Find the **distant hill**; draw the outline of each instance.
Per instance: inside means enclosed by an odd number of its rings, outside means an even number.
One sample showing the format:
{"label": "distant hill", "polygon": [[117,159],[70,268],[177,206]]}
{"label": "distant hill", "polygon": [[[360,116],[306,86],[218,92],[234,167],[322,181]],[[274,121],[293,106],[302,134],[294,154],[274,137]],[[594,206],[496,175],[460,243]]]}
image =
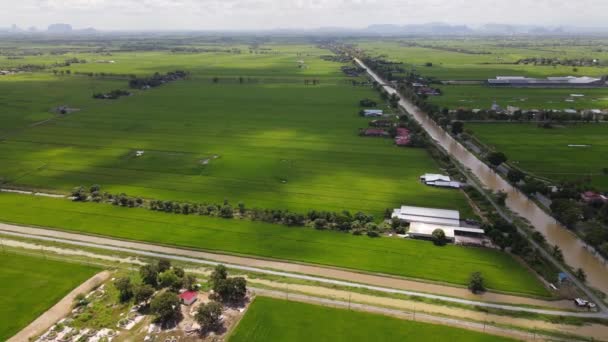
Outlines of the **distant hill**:
{"label": "distant hill", "polygon": [[56,23],[58,24],[52,24],[48,26],[47,32],[52,33],[62,33],[60,34],[70,33],[73,31],[72,26],[68,24]]}

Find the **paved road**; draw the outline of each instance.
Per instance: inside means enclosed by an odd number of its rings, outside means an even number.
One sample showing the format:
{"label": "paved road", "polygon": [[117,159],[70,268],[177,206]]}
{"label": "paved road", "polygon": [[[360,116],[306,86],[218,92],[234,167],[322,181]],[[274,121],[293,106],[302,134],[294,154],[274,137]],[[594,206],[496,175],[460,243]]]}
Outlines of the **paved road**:
{"label": "paved road", "polygon": [[91,291],[94,287],[99,285],[105,281],[110,277],[110,271],[102,271],[87,280],[69,293],[52,307],[7,341],[8,342],[19,342],[28,341],[32,338],[40,335],[47,331],[52,325],[69,314],[72,310],[72,306],[77,295]]}
{"label": "paved road", "polygon": [[[527,237],[532,246],[541,252],[541,254],[562,272],[567,274],[570,280],[574,282],[586,295],[591,301],[595,302],[603,313],[608,314],[608,308],[603,300],[572,275],[570,271],[559,262],[541,246],[528,236],[527,232],[517,226],[518,231],[525,237]],[[471,177],[470,173],[462,167],[457,161],[455,164],[467,179],[468,183],[475,187],[480,193],[484,195],[489,202],[493,204],[498,213],[507,221],[513,223],[513,218],[487,194],[482,185],[477,178]],[[399,95],[397,91],[390,84],[385,84],[381,77],[376,74],[361,61],[355,57],[355,62],[365,69],[370,76],[380,84],[383,84],[384,89],[390,94],[395,94]],[[401,98],[398,104],[409,113],[416,112],[427,115],[407,99]],[[464,149],[472,158],[477,159],[473,154]],[[438,142],[434,140],[436,144],[439,148],[443,148]],[[428,128],[420,122],[422,127],[426,129]],[[477,160],[479,163],[483,164],[481,161]],[[454,143],[459,144],[455,140]],[[454,156],[450,156],[456,159]]]}
{"label": "paved road", "polygon": [[391,316],[411,320],[452,326],[494,334],[528,340],[567,341],[575,341],[571,338],[565,339],[513,329],[499,327],[483,323],[474,322],[452,318],[437,316],[411,311],[406,311],[375,306],[330,299],[300,294],[289,293],[284,291],[270,290],[266,289],[250,288],[255,294],[271,297],[332,307],[362,311]]}
{"label": "paved road", "polygon": [[[79,234],[68,233],[45,229],[0,224],[0,233],[8,235],[44,241],[56,242],[73,245],[128,253],[156,258],[163,258],[213,266],[223,264],[230,268],[251,272],[260,273],[333,285],[370,290],[381,292],[421,297],[454,303],[512,311],[527,312],[541,314],[589,318],[608,318],[605,313],[575,312],[541,309],[511,305],[491,303],[419,292],[358,283],[353,281],[345,281],[282,271],[276,271],[265,267],[269,266],[255,267],[213,260],[221,257],[231,260],[249,260],[246,258],[216,255],[209,253],[137,242],[132,242]],[[261,265],[267,265],[273,262],[250,258]],[[384,278],[388,281],[393,278]]]}

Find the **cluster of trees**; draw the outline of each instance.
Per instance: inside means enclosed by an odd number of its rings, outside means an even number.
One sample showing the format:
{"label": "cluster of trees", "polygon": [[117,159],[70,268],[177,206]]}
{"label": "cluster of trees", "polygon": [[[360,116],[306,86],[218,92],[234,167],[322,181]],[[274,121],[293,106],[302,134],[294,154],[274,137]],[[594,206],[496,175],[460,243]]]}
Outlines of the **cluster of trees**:
{"label": "cluster of trees", "polygon": [[362,107],[376,107],[378,103],[372,100],[367,98],[359,101],[359,105]]}
{"label": "cluster of trees", "polygon": [[600,59],[585,58],[563,59],[556,57],[530,57],[528,58],[519,59],[515,64],[519,64],[550,65],[578,66],[593,66],[600,65]]}
{"label": "cluster of trees", "polygon": [[169,72],[163,75],[157,72],[150,77],[146,78],[134,78],[129,81],[129,85],[131,88],[140,89],[150,88],[157,87],[165,83],[174,81],[184,79],[188,76],[187,72],[180,70]]}
{"label": "cluster of trees", "polygon": [[445,46],[425,44],[422,44],[414,42],[406,42],[402,43],[403,46],[420,47],[431,49],[439,50],[441,51],[456,52],[464,54],[483,55],[491,54],[491,52],[486,51],[470,50],[462,48]]}
{"label": "cluster of trees", "polygon": [[156,290],[166,289],[175,293],[182,289],[194,290],[196,285],[196,277],[186,273],[181,267],[172,266],[170,260],[162,259],[155,264],[147,264],[140,267],[139,272],[141,283],[137,284],[132,283],[130,277],[122,277],[115,280],[114,284],[119,291],[119,299],[124,302],[134,298],[136,302],[141,303],[147,302]]}
{"label": "cluster of trees", "polygon": [[[489,215],[490,221],[482,226],[486,234],[493,242],[496,245],[503,250],[507,250],[520,257],[532,268],[546,279],[552,282],[556,280],[559,272],[553,265],[545,259],[540,251],[532,246],[528,240],[518,232],[515,226],[505,221],[496,214]],[[543,235],[536,231],[531,237],[544,248],[549,249]],[[559,259],[562,251],[554,248],[554,256]]]}
{"label": "cluster of trees", "polygon": [[103,77],[120,78],[126,78],[135,79],[137,76],[134,74],[121,74],[113,73],[101,72],[97,73],[91,72],[81,72],[77,71],[73,73],[75,74],[73,75],[80,75],[92,77],[98,77],[105,78]]}
{"label": "cluster of trees", "polygon": [[111,100],[117,99],[123,96],[128,96],[133,95],[129,92],[124,90],[117,89],[111,91],[107,93],[97,93],[93,95],[94,100],[95,99],[113,99]]}
{"label": "cluster of trees", "polygon": [[316,85],[320,84],[320,81],[318,79],[314,79],[308,80],[310,79],[305,79],[304,82],[305,85]]}
{"label": "cluster of trees", "polygon": [[222,322],[221,317],[224,303],[229,305],[241,303],[245,299],[247,294],[246,281],[243,277],[228,277],[228,273],[226,267],[218,264],[212,273],[209,281],[214,293],[209,297],[213,300],[206,304],[202,304],[198,307],[194,318],[201,327],[201,333],[215,330],[220,327]]}
{"label": "cluster of trees", "polygon": [[508,160],[506,155],[504,153],[496,151],[495,151],[488,153],[486,156],[487,161],[492,165],[496,167],[504,163]]}
{"label": "cluster of trees", "polygon": [[402,77],[396,77],[395,74],[403,74],[407,72],[403,67],[403,63],[399,62],[387,61],[384,56],[380,56],[375,58],[367,57],[362,59],[365,64],[376,72],[380,76],[387,81],[400,80]]}
{"label": "cluster of trees", "polygon": [[[120,302],[127,302],[131,300],[141,304],[141,308],[149,308],[151,312],[155,315],[158,322],[165,324],[179,320],[181,318],[180,307],[180,300],[177,294],[179,290],[184,288],[190,290],[194,289],[196,280],[194,276],[185,273],[184,269],[170,265],[170,261],[162,259],[156,264],[147,264],[141,267],[139,271],[141,282],[139,283],[134,282],[131,277],[127,276],[120,277],[114,280],[114,285],[118,292]],[[158,291],[159,295],[155,295]]]}
{"label": "cluster of trees", "polygon": [[583,115],[577,114],[551,110],[542,110],[536,111],[518,110],[510,114],[500,111],[496,111],[489,109],[482,109],[474,111],[469,108],[459,108],[455,110],[451,110],[447,108],[443,108],[438,112],[429,112],[438,123],[442,120],[447,120],[444,122],[450,122],[454,120],[466,121],[477,120],[481,121],[486,120],[512,121],[523,122],[540,122],[540,124],[555,122],[560,123],[571,121],[577,121],[590,122],[594,120],[593,115]]}
{"label": "cluster of trees", "polygon": [[241,54],[242,50],[238,48],[225,49],[217,48],[204,48],[184,47],[175,47],[170,50],[173,53],[222,53]]}

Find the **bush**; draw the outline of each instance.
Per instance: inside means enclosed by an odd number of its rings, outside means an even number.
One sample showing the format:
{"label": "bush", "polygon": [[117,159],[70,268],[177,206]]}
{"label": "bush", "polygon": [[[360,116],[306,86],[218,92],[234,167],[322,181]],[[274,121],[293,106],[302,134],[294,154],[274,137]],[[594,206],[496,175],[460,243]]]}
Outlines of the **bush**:
{"label": "bush", "polygon": [[468,287],[471,292],[475,294],[485,291],[484,279],[483,278],[480,272],[475,272],[471,274],[471,275]]}
{"label": "bush", "polygon": [[208,302],[210,303],[200,305],[197,310],[195,317],[196,322],[200,324],[202,330],[212,330],[216,329],[220,326],[221,322],[221,318],[223,306],[219,303],[214,301]]}
{"label": "bush", "polygon": [[444,231],[443,230],[438,228],[433,231],[432,234],[433,243],[438,246],[443,246],[447,243],[447,239]]}
{"label": "bush", "polygon": [[152,313],[156,316],[156,320],[162,324],[165,324],[174,321],[178,320],[181,316],[180,305],[180,300],[178,296],[174,293],[170,292],[165,292],[159,295],[158,295],[152,299],[150,307]]}
{"label": "bush", "polygon": [[498,166],[503,163],[507,161],[507,158],[505,154],[501,152],[493,152],[489,154],[488,154],[487,158],[490,163],[495,166]]}

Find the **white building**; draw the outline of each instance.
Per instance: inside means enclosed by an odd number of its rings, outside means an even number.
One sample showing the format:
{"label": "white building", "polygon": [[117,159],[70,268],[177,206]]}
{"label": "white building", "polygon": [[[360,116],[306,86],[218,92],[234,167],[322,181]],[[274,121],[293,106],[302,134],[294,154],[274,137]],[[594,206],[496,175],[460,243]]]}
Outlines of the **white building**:
{"label": "white building", "polygon": [[457,236],[465,236],[480,237],[484,235],[484,230],[479,228],[458,227],[424,223],[420,222],[411,222],[408,232],[408,235],[415,238],[430,239],[432,238],[432,232],[437,229],[443,230],[447,239],[451,241],[455,241]]}
{"label": "white building", "polygon": [[460,215],[458,211],[441,209],[419,207],[407,206],[403,206],[393,211],[392,217],[411,223],[414,222],[425,223],[438,225],[453,226],[457,227],[460,226]]}
{"label": "white building", "polygon": [[364,117],[380,117],[384,115],[383,110],[377,109],[367,109],[363,110]]}
{"label": "white building", "polygon": [[451,178],[449,176],[438,174],[425,174],[421,176],[420,177],[421,182],[427,183],[428,182],[443,181],[447,182],[451,181]]}
{"label": "white building", "polygon": [[437,174],[425,174],[420,177],[420,181],[426,185],[433,186],[451,188],[459,188],[462,186],[460,182],[452,181],[450,177],[445,175]]}
{"label": "white building", "polygon": [[458,189],[462,187],[462,185],[460,182],[454,181],[435,181],[433,182],[426,182],[426,185],[439,187],[448,188],[453,188]]}

